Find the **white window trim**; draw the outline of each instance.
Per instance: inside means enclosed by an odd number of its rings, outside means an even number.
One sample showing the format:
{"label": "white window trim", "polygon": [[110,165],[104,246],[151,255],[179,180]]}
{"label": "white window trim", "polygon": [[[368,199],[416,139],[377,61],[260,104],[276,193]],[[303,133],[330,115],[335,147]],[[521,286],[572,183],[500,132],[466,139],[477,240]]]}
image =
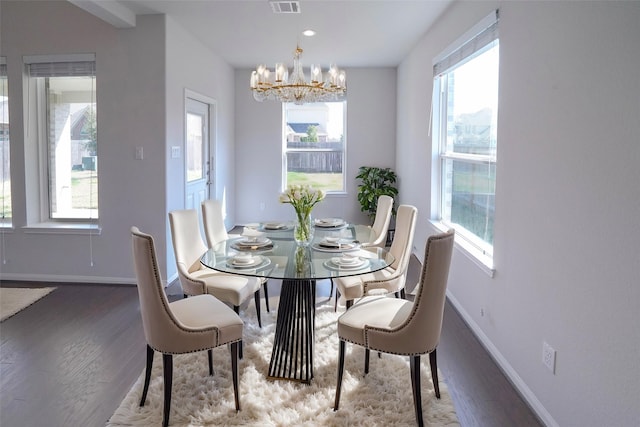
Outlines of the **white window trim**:
{"label": "white window trim", "polygon": [[[431,199],[431,218],[440,218],[441,213],[442,187],[442,167],[441,162],[443,158],[468,160],[482,162],[493,162],[497,159],[492,156],[475,156],[469,158],[463,154],[449,153],[441,153],[441,133],[447,131],[442,128],[441,114],[446,114],[447,108],[440,101],[443,89],[441,82],[434,74],[434,82],[432,96],[432,112],[431,123],[435,126],[430,126],[432,130],[432,145],[431,162],[432,178]],[[454,246],[490,277],[494,277],[495,269],[493,253],[489,254],[482,248],[482,244],[473,241],[473,238],[461,233],[457,233]],[[497,9],[467,31],[432,60],[434,65],[442,61],[480,33],[494,24],[498,21],[499,13]],[[433,219],[429,222],[438,230],[446,233],[453,225],[439,219]],[[459,62],[454,63],[458,65],[464,63],[479,54],[486,49],[486,46],[477,51],[475,55],[471,55]],[[441,109],[433,108],[440,105]]]}
{"label": "white window trim", "polygon": [[[42,171],[48,171],[48,158],[47,145],[40,142],[47,139],[47,129],[40,127],[37,123],[43,123],[45,113],[41,105],[47,104],[44,98],[44,91],[38,91],[34,84],[38,83],[30,80],[28,74],[24,75],[24,80],[29,87],[28,92],[35,91],[34,99],[36,105],[30,106],[28,102],[24,107],[26,120],[25,140],[30,133],[35,133],[37,158],[37,174],[38,188],[37,217],[40,221],[34,222],[28,221],[27,225],[21,227],[26,233],[99,235],[101,231],[98,218],[75,219],[71,218],[62,218],[58,219],[50,218],[49,205],[49,182],[47,174]],[[96,55],[92,53],[80,53],[76,54],[23,55],[23,65],[69,62],[96,62]],[[35,116],[35,121],[30,120],[30,116]]]}
{"label": "white window trim", "polygon": [[[328,102],[343,103],[343,149],[342,153],[343,159],[343,190],[327,191],[325,196],[330,198],[336,196],[344,197],[348,194],[347,171],[348,160],[347,155],[347,99],[336,101],[326,101]],[[305,152],[310,151],[305,149],[287,149],[286,132],[285,130],[287,125],[286,107],[283,102],[282,109],[282,149],[281,172],[281,191],[285,191],[288,184],[287,181],[287,152]],[[327,149],[326,151],[333,151]]]}

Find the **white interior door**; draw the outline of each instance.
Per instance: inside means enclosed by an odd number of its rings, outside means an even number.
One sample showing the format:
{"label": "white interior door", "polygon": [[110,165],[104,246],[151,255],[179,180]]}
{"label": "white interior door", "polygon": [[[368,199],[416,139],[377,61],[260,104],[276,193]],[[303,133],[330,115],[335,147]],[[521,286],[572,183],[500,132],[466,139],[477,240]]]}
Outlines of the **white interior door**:
{"label": "white interior door", "polygon": [[211,182],[210,147],[210,105],[191,98],[186,98],[186,114],[185,121],[186,125],[185,152],[186,185],[185,192],[186,198],[185,205],[187,209],[195,209],[200,213],[201,209],[200,204],[209,197],[210,186]]}

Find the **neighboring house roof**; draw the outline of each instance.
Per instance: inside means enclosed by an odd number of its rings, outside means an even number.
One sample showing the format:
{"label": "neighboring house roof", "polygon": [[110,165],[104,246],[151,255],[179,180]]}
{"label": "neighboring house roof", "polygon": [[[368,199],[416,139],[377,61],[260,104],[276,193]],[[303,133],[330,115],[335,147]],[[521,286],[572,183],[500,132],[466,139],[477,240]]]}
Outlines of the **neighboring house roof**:
{"label": "neighboring house roof", "polygon": [[310,126],[314,126],[317,127],[317,130],[319,134],[323,134],[327,132],[321,127],[319,123],[287,123],[288,127],[295,133],[300,134],[306,134]]}
{"label": "neighboring house roof", "polygon": [[83,135],[83,131],[88,118],[89,107],[87,106],[77,111],[71,115],[71,140],[80,140],[87,139],[87,135]]}

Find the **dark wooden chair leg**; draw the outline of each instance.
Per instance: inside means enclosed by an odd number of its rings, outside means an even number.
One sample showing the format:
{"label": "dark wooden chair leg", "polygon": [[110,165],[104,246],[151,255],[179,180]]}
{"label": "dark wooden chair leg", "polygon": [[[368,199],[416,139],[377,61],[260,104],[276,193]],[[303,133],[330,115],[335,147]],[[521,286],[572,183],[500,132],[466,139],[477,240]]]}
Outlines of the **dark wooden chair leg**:
{"label": "dark wooden chair leg", "polygon": [[208,357],[209,371],[209,375],[214,375],[213,364],[212,355],[212,351],[210,348],[208,351]]}
{"label": "dark wooden chair leg", "polygon": [[333,279],[331,278],[330,278],[330,285],[331,283],[330,289],[330,293],[329,298],[330,300],[333,295],[334,285]]}
{"label": "dark wooden chair leg", "polygon": [[423,427],[424,426],[422,410],[421,394],[420,375],[420,355],[416,356],[410,356],[410,363],[411,379],[413,394],[415,413],[417,423],[419,427]]}
{"label": "dark wooden chair leg", "polygon": [[400,298],[400,292],[396,291],[398,292],[395,292],[394,294],[396,298]]}
{"label": "dark wooden chair leg", "polygon": [[256,309],[256,313],[258,321],[259,327],[262,328],[261,316],[260,295],[260,290],[258,289],[254,294],[254,300]]}
{"label": "dark wooden chair leg", "polygon": [[231,356],[232,374],[236,412],[241,410],[239,397],[238,376],[238,350],[242,343],[242,341],[238,342],[231,343]]}
{"label": "dark wooden chair leg", "polygon": [[183,298],[187,298],[189,296],[187,294],[183,294]]}
{"label": "dark wooden chair leg", "polygon": [[[243,359],[243,349],[242,344],[241,342],[239,349],[239,359]],[[234,310],[239,316],[239,306],[234,306]]]}
{"label": "dark wooden chair leg", "polygon": [[343,375],[344,368],[345,346],[345,341],[340,339],[339,344],[339,357],[336,392],[335,396],[334,411],[337,411],[339,408],[339,404],[341,392],[341,386]]}
{"label": "dark wooden chair leg", "polygon": [[336,290],[334,306],[334,312],[337,312],[337,304],[339,297],[339,292],[337,288]]}
{"label": "dark wooden chair leg", "polygon": [[370,349],[366,348],[365,351],[365,362],[364,373],[365,375],[369,373],[370,352]]}
{"label": "dark wooden chair leg", "polygon": [[406,299],[406,295],[405,288],[402,288],[400,291],[400,296],[402,299]]}
{"label": "dark wooden chair leg", "polygon": [[347,311],[352,305],[353,307],[353,300],[347,300],[346,303],[346,307]]}
{"label": "dark wooden chair leg", "polygon": [[163,361],[164,383],[164,398],[163,421],[163,427],[167,427],[169,423],[170,410],[171,400],[172,378],[173,365],[172,362],[172,354],[163,354]]}
{"label": "dark wooden chair leg", "polygon": [[437,363],[436,348],[429,355],[430,365],[431,371],[432,381],[434,388],[436,398],[440,399],[440,395],[439,384],[437,369]]}
{"label": "dark wooden chair leg", "polygon": [[263,287],[265,299],[265,303],[267,312],[270,312],[269,300],[268,289],[268,281],[266,281],[263,283]]}
{"label": "dark wooden chair leg", "polygon": [[145,402],[149,386],[151,373],[153,364],[154,351],[148,344],[147,346],[146,359],[146,363],[145,378],[142,395],[141,400],[139,406],[143,407]]}

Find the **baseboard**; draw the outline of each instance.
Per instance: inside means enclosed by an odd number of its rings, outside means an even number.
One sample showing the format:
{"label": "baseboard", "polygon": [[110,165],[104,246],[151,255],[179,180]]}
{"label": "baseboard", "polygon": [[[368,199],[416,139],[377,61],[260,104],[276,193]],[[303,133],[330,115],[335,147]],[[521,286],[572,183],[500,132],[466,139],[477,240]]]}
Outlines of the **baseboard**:
{"label": "baseboard", "polygon": [[[65,283],[105,284],[132,285],[136,285],[136,278],[130,278],[109,277],[99,276],[87,276],[65,275],[35,274],[5,274],[3,273],[1,277],[1,281],[19,281],[40,282]],[[172,281],[164,282],[165,287]]]}
{"label": "baseboard", "polygon": [[559,427],[559,425],[513,368],[507,360],[493,344],[491,341],[454,296],[447,289],[447,297],[452,304],[469,327],[503,372],[508,378],[534,412],[541,422],[548,427]]}

